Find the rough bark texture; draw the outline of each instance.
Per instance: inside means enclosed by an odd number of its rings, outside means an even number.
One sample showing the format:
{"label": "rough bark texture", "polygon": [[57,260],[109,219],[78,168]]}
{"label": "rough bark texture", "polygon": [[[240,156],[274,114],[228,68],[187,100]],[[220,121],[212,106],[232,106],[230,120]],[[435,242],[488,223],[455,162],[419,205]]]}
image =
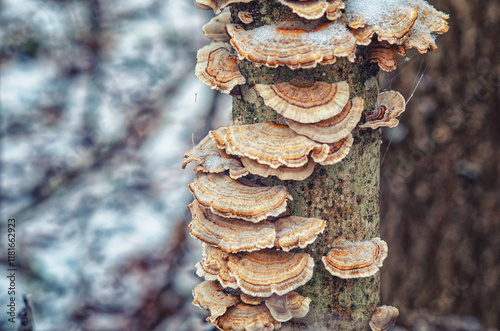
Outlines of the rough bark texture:
{"label": "rough bark texture", "polygon": [[[309,296],[312,300],[309,313],[305,318],[285,323],[282,330],[367,330],[372,309],[379,305],[380,278],[378,274],[372,277],[350,280],[344,280],[332,276],[324,268],[320,258],[329,251],[334,240],[341,236],[351,240],[366,240],[379,235],[379,190],[380,132],[369,130],[365,131],[357,129],[353,132],[354,143],[350,153],[342,162],[332,166],[323,167],[318,164],[313,174],[304,181],[281,181],[273,177],[261,180],[267,184],[281,184],[286,186],[293,198],[289,205],[291,213],[298,216],[319,217],[328,221],[326,230],[315,243],[303,250],[313,256],[316,264],[313,279],[297,291],[303,295]],[[269,68],[263,66],[258,68],[248,61],[241,61],[240,69],[246,78],[248,85],[241,87],[241,99],[235,98],[233,104],[233,120],[240,123],[248,124],[272,120],[280,122],[282,118],[265,105],[253,87],[257,83],[271,84],[287,81],[296,76],[304,75],[310,79],[332,83],[346,80],[350,86],[350,97],[361,96],[365,101],[365,108],[373,107],[378,93],[378,85],[376,80],[377,66],[360,61],[353,64],[341,58],[335,65],[321,66],[311,70],[291,70],[287,67]],[[274,2],[255,1],[249,4],[238,4],[233,7],[233,22],[238,10],[252,11],[254,19],[253,27],[278,21],[289,16],[289,10]]]}

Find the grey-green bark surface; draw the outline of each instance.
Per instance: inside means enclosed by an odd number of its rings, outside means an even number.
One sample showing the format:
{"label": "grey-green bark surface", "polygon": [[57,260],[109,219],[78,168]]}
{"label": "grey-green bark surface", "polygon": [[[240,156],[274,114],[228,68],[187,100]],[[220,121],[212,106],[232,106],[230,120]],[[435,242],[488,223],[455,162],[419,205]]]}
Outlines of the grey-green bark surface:
{"label": "grey-green bark surface", "polygon": [[[293,320],[283,324],[283,330],[367,330],[372,309],[379,305],[379,295],[380,281],[378,272],[375,276],[365,278],[345,280],[332,276],[323,266],[320,258],[328,253],[335,239],[342,237],[351,240],[367,240],[379,235],[379,194],[380,148],[381,137],[379,131],[354,129],[354,143],[349,155],[341,162],[331,166],[316,166],[314,173],[304,181],[281,181],[274,177],[264,178],[262,182],[269,185],[280,184],[286,186],[293,199],[289,204],[292,215],[321,218],[327,220],[326,230],[315,242],[302,251],[309,253],[315,260],[314,277],[306,284],[296,291],[312,299],[309,313],[305,318]],[[241,87],[241,96],[233,100],[233,120],[238,123],[248,124],[269,121],[282,122],[282,117],[266,106],[254,88],[257,83],[273,84],[289,80],[302,75],[309,79],[331,83],[346,80],[350,86],[350,98],[360,95],[365,101],[365,109],[373,108],[378,92],[378,86],[376,82],[377,64],[364,62],[360,55],[355,63],[351,63],[345,59],[338,59],[334,65],[319,65],[313,69],[292,70],[287,67],[269,68],[264,66],[258,67],[248,61],[241,61],[240,69],[247,80],[247,85]],[[245,28],[251,28],[276,22],[294,16],[289,9],[273,1],[258,0],[247,4],[235,4],[232,8],[233,22],[239,22],[236,15],[240,9],[253,13],[254,22]]]}

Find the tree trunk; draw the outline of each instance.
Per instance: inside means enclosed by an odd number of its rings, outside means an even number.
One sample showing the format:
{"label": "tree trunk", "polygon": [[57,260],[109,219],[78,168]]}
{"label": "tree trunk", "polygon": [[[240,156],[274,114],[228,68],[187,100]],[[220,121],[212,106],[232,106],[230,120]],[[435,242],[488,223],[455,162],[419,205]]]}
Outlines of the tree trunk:
{"label": "tree trunk", "polygon": [[[373,277],[345,280],[332,276],[323,266],[321,258],[330,251],[333,241],[340,236],[350,240],[368,240],[379,235],[379,189],[380,145],[381,139],[380,130],[363,130],[355,129],[353,133],[354,143],[349,155],[342,161],[332,166],[324,166],[317,165],[313,174],[304,181],[281,181],[274,177],[264,178],[262,182],[269,185],[285,185],[294,199],[289,204],[292,215],[321,218],[327,220],[327,226],[324,233],[312,244],[303,250],[312,256],[316,264],[313,279],[296,291],[301,294],[312,298],[308,316],[284,324],[283,330],[366,330],[372,310],[379,305],[380,278],[378,273]],[[325,66],[319,65],[315,68],[294,70],[281,66],[275,69],[263,66],[257,67],[247,61],[240,61],[240,70],[247,79],[247,85],[241,87],[241,99],[233,98],[233,120],[238,123],[247,124],[268,121],[283,123],[282,117],[266,106],[254,88],[256,83],[273,84],[283,82],[302,75],[311,80],[322,81],[329,83],[347,81],[350,87],[350,98],[360,95],[365,101],[365,109],[373,108],[378,92],[377,74],[378,68],[376,64],[368,63],[360,59],[355,63],[351,63],[345,59],[337,59],[337,63]],[[232,8],[233,21],[237,21],[235,16],[239,10],[250,11],[254,20],[247,28],[252,28],[282,20],[290,15],[290,10],[276,2],[268,2],[260,0],[247,4],[235,4]]]}

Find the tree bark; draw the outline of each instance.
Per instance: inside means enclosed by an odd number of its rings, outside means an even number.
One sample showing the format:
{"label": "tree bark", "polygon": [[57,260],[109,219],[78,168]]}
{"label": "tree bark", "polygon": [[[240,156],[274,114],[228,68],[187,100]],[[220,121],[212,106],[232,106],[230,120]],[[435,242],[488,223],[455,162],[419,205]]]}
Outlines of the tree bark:
{"label": "tree bark", "polygon": [[[380,130],[365,130],[355,129],[353,133],[354,141],[350,154],[342,161],[332,166],[316,166],[314,173],[304,181],[281,181],[274,177],[264,178],[262,182],[269,185],[285,185],[294,199],[289,204],[291,214],[298,216],[315,217],[327,220],[327,226],[324,233],[312,244],[302,251],[309,253],[315,260],[314,277],[306,284],[296,291],[312,299],[308,315],[304,318],[291,321],[283,325],[283,330],[367,330],[372,310],[379,305],[380,278],[378,273],[373,277],[345,280],[333,276],[324,268],[321,258],[329,252],[334,240],[341,237],[351,240],[368,240],[379,235],[379,193],[380,149],[381,137]],[[247,61],[240,61],[240,70],[247,80],[247,85],[241,87],[241,99],[234,97],[232,118],[236,123],[249,124],[267,121],[283,122],[282,117],[265,105],[263,101],[254,88],[256,83],[273,84],[288,81],[297,76],[304,76],[308,79],[330,83],[347,81],[350,87],[350,98],[360,95],[365,101],[365,109],[373,108],[378,92],[377,74],[378,68],[376,64],[364,62],[361,55],[355,63],[351,63],[345,59],[338,59],[334,65],[319,65],[315,68],[294,70],[281,66],[275,69],[263,66],[258,67]],[[276,2],[260,0],[247,4],[234,4],[232,10],[233,22],[237,22],[237,12],[242,10],[251,12],[254,21],[245,28],[252,28],[284,20],[292,14],[290,10]]]}

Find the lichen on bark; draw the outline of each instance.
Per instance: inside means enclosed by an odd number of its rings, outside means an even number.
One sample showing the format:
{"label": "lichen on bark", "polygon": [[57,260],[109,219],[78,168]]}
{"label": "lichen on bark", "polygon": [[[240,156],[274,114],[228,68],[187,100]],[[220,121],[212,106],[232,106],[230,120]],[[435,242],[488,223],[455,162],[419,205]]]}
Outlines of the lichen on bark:
{"label": "lichen on bark", "polygon": [[[313,278],[305,285],[299,288],[298,292],[311,298],[310,311],[306,317],[288,322],[283,325],[283,330],[367,330],[372,309],[379,305],[379,295],[380,281],[378,272],[375,276],[365,278],[344,280],[333,276],[324,269],[321,259],[331,248],[333,241],[340,236],[350,240],[368,240],[379,235],[379,193],[380,149],[381,135],[379,130],[365,130],[355,129],[353,133],[354,141],[350,154],[341,162],[331,166],[324,166],[317,165],[312,175],[304,181],[282,181],[274,177],[264,178],[262,182],[269,185],[281,184],[286,186],[293,199],[289,204],[290,211],[293,215],[320,218],[327,220],[327,226],[324,233],[312,244],[303,250],[313,257],[316,265]],[[376,77],[378,70],[377,65],[363,61],[362,49],[355,64],[341,58],[331,65],[319,65],[315,68],[292,70],[287,67],[270,68],[263,66],[258,67],[246,60],[240,61],[240,70],[247,80],[247,84],[241,88],[240,99],[234,97],[233,108],[233,120],[238,123],[249,124],[267,121],[282,121],[281,116],[265,105],[262,99],[254,88],[255,84],[274,84],[290,80],[295,77],[305,75],[308,79],[332,83],[346,80],[350,87],[350,98],[360,95],[365,101],[365,110],[374,107],[378,91]],[[247,4],[234,4],[232,9],[233,22],[237,22],[237,12],[241,10],[249,11],[253,14],[254,22],[245,28],[252,28],[280,21],[293,15],[289,9],[273,1],[258,0]]]}

